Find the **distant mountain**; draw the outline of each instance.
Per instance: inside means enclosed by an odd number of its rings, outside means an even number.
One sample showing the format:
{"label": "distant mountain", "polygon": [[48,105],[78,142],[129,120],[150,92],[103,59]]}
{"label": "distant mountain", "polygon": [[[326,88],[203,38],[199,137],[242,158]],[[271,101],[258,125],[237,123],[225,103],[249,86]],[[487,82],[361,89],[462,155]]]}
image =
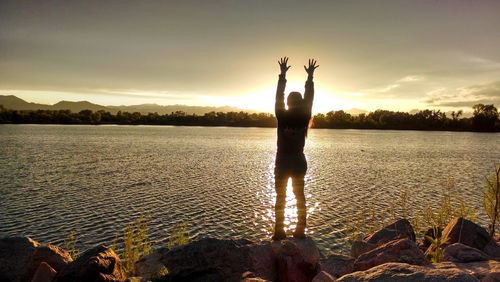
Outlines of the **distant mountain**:
{"label": "distant mountain", "polygon": [[194,114],[201,115],[211,111],[220,112],[240,111],[251,112],[257,112],[250,110],[243,110],[239,108],[227,106],[217,107],[185,106],[187,105],[168,105],[164,106],[155,104],[146,104],[126,106],[104,106],[84,101],[73,102],[69,101],[61,101],[53,105],[30,103],[13,95],[0,95],[0,105],[7,109],[18,110],[70,110],[73,112],[79,112],[83,110],[89,110],[96,111],[103,110],[115,114],[119,111],[126,112],[140,112],[141,114],[145,114],[157,112],[159,114],[169,114],[173,112],[180,111],[186,112],[188,114]]}
{"label": "distant mountain", "polygon": [[118,106],[107,106],[114,111],[140,112],[144,114],[147,113],[152,113],[156,112],[161,115],[165,114],[169,114],[173,112],[180,111],[186,112],[188,114],[194,114],[201,115],[212,111],[217,112],[237,112],[241,111],[250,112],[257,112],[250,110],[243,110],[239,108],[227,106],[217,107],[188,106],[186,105],[165,105],[165,106],[154,104],[142,104],[138,105],[124,106],[126,105]]}
{"label": "distant mountain", "polygon": [[111,111],[110,108],[96,104],[91,103],[87,101],[80,101],[76,102],[66,101],[61,101],[51,106],[52,111],[53,110],[70,110],[73,112],[79,112],[83,110],[88,110],[97,111],[102,110],[107,111]]}
{"label": "distant mountain", "polygon": [[8,109],[23,110],[36,110],[41,109],[46,110],[51,108],[53,106],[47,105],[27,102],[13,95],[0,95],[0,105],[1,105],[5,106],[3,107]]}

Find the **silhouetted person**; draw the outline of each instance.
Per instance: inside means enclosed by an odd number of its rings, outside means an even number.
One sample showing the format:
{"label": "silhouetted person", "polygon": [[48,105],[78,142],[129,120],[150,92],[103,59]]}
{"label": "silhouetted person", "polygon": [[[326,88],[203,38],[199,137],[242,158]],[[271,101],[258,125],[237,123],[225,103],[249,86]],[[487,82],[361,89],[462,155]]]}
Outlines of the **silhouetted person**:
{"label": "silhouetted person", "polygon": [[308,67],[304,66],[308,76],[305,86],[304,99],[300,92],[291,92],[287,98],[287,103],[288,109],[285,109],[284,94],[286,83],[286,73],[291,66],[287,66],[288,58],[284,57],[278,61],[280,67],[281,73],[279,77],[276,95],[275,113],[278,122],[277,135],[277,150],[275,168],[275,184],[276,196],[275,213],[276,219],[273,240],[280,240],[286,237],[284,229],[284,210],[286,202],[286,188],[288,180],[291,176],[293,191],[296,198],[298,214],[298,221],[293,236],[299,238],[305,237],[306,219],[306,207],[304,191],[304,178],[307,168],[307,163],[303,151],[311,114],[312,105],[314,97],[314,89],[313,76],[314,70],[318,67],[315,60],[310,59]]}

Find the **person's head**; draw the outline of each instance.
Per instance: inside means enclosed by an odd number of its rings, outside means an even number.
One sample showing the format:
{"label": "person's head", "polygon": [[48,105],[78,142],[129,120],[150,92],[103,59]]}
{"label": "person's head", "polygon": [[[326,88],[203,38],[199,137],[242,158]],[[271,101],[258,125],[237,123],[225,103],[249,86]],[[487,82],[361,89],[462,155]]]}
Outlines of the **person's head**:
{"label": "person's head", "polygon": [[297,109],[301,107],[303,103],[303,99],[301,93],[297,92],[290,92],[290,93],[287,98],[287,103],[288,109]]}

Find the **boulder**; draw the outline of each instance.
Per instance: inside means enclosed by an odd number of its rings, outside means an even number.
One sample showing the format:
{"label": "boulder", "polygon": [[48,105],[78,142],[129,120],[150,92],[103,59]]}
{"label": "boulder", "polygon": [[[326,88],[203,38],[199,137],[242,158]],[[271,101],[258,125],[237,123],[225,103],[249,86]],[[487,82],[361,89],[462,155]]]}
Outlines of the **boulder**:
{"label": "boulder", "polygon": [[496,282],[500,281],[500,272],[493,272],[489,274],[482,279],[481,282]]}
{"label": "boulder", "polygon": [[337,282],[385,282],[389,281],[394,282],[476,282],[480,281],[472,275],[458,269],[441,269],[425,266],[420,266],[403,263],[387,263],[362,271],[354,272],[337,279]]}
{"label": "boulder", "polygon": [[42,245],[36,241],[28,237],[12,237],[0,239],[0,281],[30,281],[42,262],[46,263],[57,272],[61,270],[72,261],[71,256],[65,251],[51,244],[46,245]]}
{"label": "boulder", "polygon": [[[444,246],[456,243],[460,243],[479,250],[494,258],[500,258],[500,247],[494,238],[492,238],[484,228],[464,218],[454,218],[445,228],[442,233],[443,238],[446,242]],[[425,254],[429,254],[434,251],[434,246],[431,245],[427,250]]]}
{"label": "boulder", "polygon": [[152,280],[148,279],[142,277],[136,276],[132,276],[134,277],[129,277],[124,281],[127,282],[148,282]]}
{"label": "boulder", "polygon": [[352,242],[351,247],[351,255],[354,259],[360,256],[360,255],[370,251],[381,245],[391,241],[399,239],[406,238],[415,242],[416,238],[415,233],[411,224],[407,219],[400,219],[395,222],[390,224],[379,230],[367,236],[362,240],[356,240]]}
{"label": "boulder", "polygon": [[182,246],[174,247],[164,255],[161,261],[169,271],[168,277],[169,281],[240,281],[242,278],[242,274],[248,271],[254,273],[255,277],[259,277],[266,280],[276,281],[277,276],[275,268],[275,255],[269,242],[253,243],[247,240],[224,240],[209,238],[204,238]]}
{"label": "boulder", "polygon": [[253,272],[257,274],[259,278],[275,281],[277,277],[276,262],[276,255],[273,250],[272,245],[268,242],[263,242],[259,243],[255,243],[245,248],[245,250],[248,250],[251,261]]}
{"label": "boulder", "polygon": [[157,277],[163,273],[166,269],[165,265],[161,261],[168,252],[170,250],[166,248],[159,248],[148,255],[142,257],[135,263],[134,270],[135,275],[146,279],[150,279],[154,277]]}
{"label": "boulder", "polygon": [[349,257],[341,255],[333,254],[324,259],[321,259],[319,263],[321,271],[325,271],[332,276],[337,278],[354,271],[354,258]]}
{"label": "boulder", "polygon": [[245,278],[240,281],[244,282],[271,282],[271,281],[256,277],[252,277],[250,278]]}
{"label": "boulder", "polygon": [[491,259],[487,254],[479,250],[460,243],[455,243],[445,247],[443,250],[444,254],[444,260],[454,262],[466,262],[483,261]]}
{"label": "boulder", "polygon": [[54,245],[48,244],[46,245],[37,247],[33,255],[32,264],[32,268],[30,272],[34,273],[36,270],[35,266],[38,267],[42,262],[46,262],[52,268],[57,272],[59,272],[73,261],[71,255],[66,251]]}
{"label": "boulder", "polygon": [[416,243],[419,248],[420,249],[425,253],[429,246],[430,245],[426,243],[426,240],[422,239],[418,239]]}
{"label": "boulder", "polygon": [[483,280],[488,276],[490,280],[500,273],[500,262],[493,260],[489,260],[487,261],[481,261],[464,263],[448,262],[443,262],[434,264],[435,267],[439,269],[457,269],[461,271],[465,272],[475,277],[479,280]]}
{"label": "boulder", "polygon": [[495,259],[500,260],[500,246],[496,240],[491,240],[483,249],[482,251],[490,256]]}
{"label": "boulder", "polygon": [[374,233],[364,238],[364,241],[370,244],[380,245],[396,239],[407,238],[415,242],[416,238],[414,230],[410,222],[406,219],[400,219],[395,222],[389,225],[388,225]]}
{"label": "boulder", "polygon": [[373,250],[363,254],[354,261],[354,270],[359,271],[368,269],[378,265],[390,262],[400,262],[415,265],[426,265],[430,264],[422,251],[418,247],[415,242],[407,238],[392,241],[380,246]]}
{"label": "boulder", "polygon": [[272,281],[266,280],[256,276],[253,272],[248,271],[244,273],[243,273],[241,282],[270,282]]}
{"label": "boulder", "polygon": [[93,282],[102,281],[111,282],[126,281],[126,274],[119,257],[113,250],[102,245],[98,245],[82,254],[74,261],[65,268],[61,272],[56,279],[61,282],[66,281],[85,282],[83,281]]}
{"label": "boulder", "polygon": [[0,281],[10,281],[14,282],[19,281],[30,281],[32,276],[28,271],[31,267],[31,262],[36,249],[40,244],[28,237],[14,237],[10,238],[4,238],[0,239]]}
{"label": "boulder", "polygon": [[320,271],[313,279],[312,282],[335,282],[335,278],[328,273],[324,271]]}
{"label": "boulder", "polygon": [[52,282],[55,277],[57,273],[57,271],[53,269],[50,265],[45,262],[41,262],[34,275],[31,280],[31,282]]}
{"label": "boulder", "polygon": [[309,238],[303,239],[289,239],[274,243],[273,247],[274,251],[278,253],[278,275],[279,281],[293,281],[297,282],[304,281],[310,282],[318,272],[320,255],[317,247],[313,240]]}
{"label": "boulder", "polygon": [[376,248],[378,246],[375,244],[371,244],[364,241],[358,240],[356,240],[351,243],[351,251],[350,253],[353,258],[357,258],[358,257],[362,254],[372,250]]}

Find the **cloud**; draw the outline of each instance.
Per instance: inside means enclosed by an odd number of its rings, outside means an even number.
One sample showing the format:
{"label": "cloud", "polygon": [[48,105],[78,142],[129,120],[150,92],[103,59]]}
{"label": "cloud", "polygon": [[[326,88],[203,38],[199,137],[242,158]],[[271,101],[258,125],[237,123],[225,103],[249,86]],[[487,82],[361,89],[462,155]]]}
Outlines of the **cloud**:
{"label": "cloud", "polygon": [[438,88],[426,93],[426,97],[423,101],[428,104],[435,106],[458,107],[470,107],[476,104],[495,104],[496,106],[500,106],[500,81],[496,81],[491,83],[478,85],[473,85],[455,89],[451,91],[444,88]]}
{"label": "cloud", "polygon": [[103,94],[107,95],[128,97],[143,98],[151,98],[172,99],[176,99],[180,97],[180,96],[184,99],[194,100],[199,99],[201,95],[182,94],[174,92],[172,93],[169,91],[159,90],[153,91],[155,90],[148,90],[148,91],[133,89],[89,89],[89,92],[97,94]]}
{"label": "cloud", "polygon": [[386,93],[391,92],[397,88],[399,88],[403,87],[409,83],[414,82],[421,81],[425,78],[424,77],[419,75],[408,75],[391,83],[384,87],[372,89],[367,89],[364,91],[382,93]]}
{"label": "cloud", "polygon": [[415,75],[408,75],[410,76],[406,76],[398,80],[398,82],[412,82],[421,81],[425,78],[423,76]]}
{"label": "cloud", "polygon": [[378,90],[377,92],[385,93],[390,91],[394,89],[399,87],[401,85],[397,84],[392,84],[390,85],[389,85],[385,87]]}

